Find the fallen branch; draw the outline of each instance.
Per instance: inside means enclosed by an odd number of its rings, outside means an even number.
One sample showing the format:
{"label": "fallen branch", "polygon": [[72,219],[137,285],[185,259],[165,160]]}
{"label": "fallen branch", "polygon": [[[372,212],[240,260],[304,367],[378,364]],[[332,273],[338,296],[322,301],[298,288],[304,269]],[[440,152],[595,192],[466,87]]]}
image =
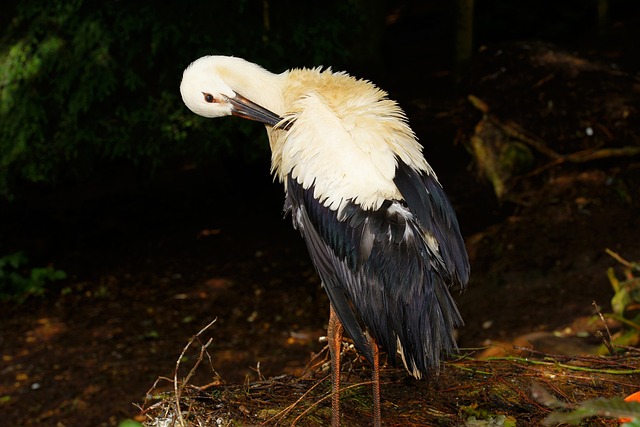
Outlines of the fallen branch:
{"label": "fallen branch", "polygon": [[[640,147],[631,146],[616,148],[590,149],[568,154],[561,154],[550,148],[544,142],[527,131],[513,121],[505,122],[499,119],[494,115],[490,114],[490,109],[487,103],[473,95],[469,95],[468,99],[472,105],[484,114],[486,119],[499,128],[508,136],[523,142],[542,154],[552,159],[551,166],[554,166],[563,162],[581,163],[608,158],[623,157],[630,157],[640,155]],[[543,167],[542,170],[546,169],[548,167]]]}
{"label": "fallen branch", "polygon": [[640,271],[640,264],[633,262],[628,261],[622,257],[617,253],[609,249],[610,248],[605,248],[605,252],[620,263],[626,267],[630,269]]}

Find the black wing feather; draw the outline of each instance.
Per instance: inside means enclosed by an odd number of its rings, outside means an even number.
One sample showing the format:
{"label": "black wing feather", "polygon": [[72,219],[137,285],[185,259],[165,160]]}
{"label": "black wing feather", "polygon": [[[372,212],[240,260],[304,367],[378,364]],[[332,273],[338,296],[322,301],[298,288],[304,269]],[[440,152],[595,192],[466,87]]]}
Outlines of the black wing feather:
{"label": "black wing feather", "polygon": [[[345,234],[351,227],[347,223],[337,222],[332,218],[331,211],[323,206],[318,200],[313,197],[313,188],[306,190],[296,181],[289,176],[287,195],[285,205],[285,212],[291,212],[294,227],[299,230],[303,237],[313,263],[321,279],[330,301],[346,332],[354,341],[356,348],[373,364],[373,352],[361,326],[362,322],[352,304],[352,300],[347,293],[347,289],[343,284],[343,277],[348,274],[340,260],[348,259],[347,264],[354,264],[357,254],[349,250],[347,242],[350,238]],[[338,231],[333,227],[339,226]]]}
{"label": "black wing feather", "polygon": [[422,226],[435,237],[439,244],[446,268],[442,273],[450,277],[450,285],[461,288],[465,287],[468,281],[470,272],[468,257],[463,239],[460,232],[456,215],[441,185],[433,175],[418,172],[397,158],[398,164],[394,181],[405,200],[409,208],[418,218]]}
{"label": "black wing feather", "polygon": [[[405,200],[387,200],[377,210],[365,210],[355,203],[347,201],[339,214],[325,206],[313,196],[314,188],[305,189],[292,177],[288,177],[285,211],[291,212],[294,226],[301,232],[312,260],[320,276],[332,304],[346,331],[354,341],[356,348],[372,362],[372,351],[364,333],[366,329],[386,351],[393,363],[397,350],[401,351],[408,369],[415,375],[425,374],[432,367],[437,367],[443,354],[456,349],[452,330],[463,322],[448,289],[451,285],[464,288],[469,274],[468,260],[453,209],[435,177],[418,173],[399,160],[395,182]],[[427,234],[437,240],[437,248],[427,242]]]}

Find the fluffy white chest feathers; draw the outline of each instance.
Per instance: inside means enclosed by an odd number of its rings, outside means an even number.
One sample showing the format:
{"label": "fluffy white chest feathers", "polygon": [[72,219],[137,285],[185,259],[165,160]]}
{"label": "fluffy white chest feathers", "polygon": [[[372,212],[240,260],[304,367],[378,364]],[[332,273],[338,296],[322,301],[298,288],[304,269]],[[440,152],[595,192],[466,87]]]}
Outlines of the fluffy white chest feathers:
{"label": "fluffy white chest feathers", "polygon": [[[289,174],[306,188],[314,186],[314,197],[333,210],[339,210],[344,201],[351,200],[366,209],[376,209],[386,200],[402,200],[401,196],[393,180],[396,168],[396,157],[419,170],[432,172],[422,155],[421,148],[404,119],[404,115],[396,103],[385,98],[386,94],[367,82],[357,80],[344,74],[333,74],[329,71],[307,70],[297,70],[287,77],[291,84],[285,87],[284,95],[286,107],[285,118],[294,122],[287,130],[268,130],[272,152],[272,168],[281,181]],[[314,78],[317,91],[309,91],[309,81]]]}

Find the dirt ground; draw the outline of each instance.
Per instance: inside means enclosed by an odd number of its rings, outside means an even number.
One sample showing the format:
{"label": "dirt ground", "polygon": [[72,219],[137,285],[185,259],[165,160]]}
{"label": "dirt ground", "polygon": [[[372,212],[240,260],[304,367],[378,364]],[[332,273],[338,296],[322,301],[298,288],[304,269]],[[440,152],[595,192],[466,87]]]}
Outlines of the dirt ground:
{"label": "dirt ground", "polygon": [[[168,174],[151,185],[143,185],[127,171],[13,207],[7,216],[5,235],[20,241],[38,259],[67,272],[70,278],[53,286],[44,298],[32,298],[20,305],[1,303],[0,413],[6,426],[116,426],[122,419],[135,417],[158,376],[173,378],[176,362],[189,339],[209,322],[217,319],[204,335],[211,361],[191,379],[191,384],[248,387],[250,383],[284,374],[299,379],[313,355],[322,351],[329,305],[298,235],[281,215],[282,189],[270,179],[266,158],[263,170],[248,171],[252,185],[227,190],[216,184],[228,171],[187,170]],[[588,149],[639,146],[640,81],[596,58],[570,53],[548,45],[515,45],[488,47],[474,65],[471,79],[454,95],[418,93],[407,91],[421,76],[399,75],[407,84],[390,92],[402,101],[433,165],[457,209],[472,261],[472,276],[468,291],[457,298],[466,324],[458,333],[464,354],[478,355],[488,347],[531,346],[546,354],[584,354],[602,342],[594,333],[602,327],[594,320],[594,302],[608,313],[613,292],[605,273],[610,266],[621,272],[620,264],[604,252],[607,247],[629,260],[640,260],[640,156],[618,156],[583,162],[555,161],[532,147],[533,163],[528,171],[509,181],[510,196],[498,202],[490,185],[480,177],[466,143],[484,116],[465,99],[470,92],[482,99],[502,123],[514,122],[557,152],[566,154]],[[402,371],[385,370],[383,415],[387,425],[434,424],[447,418],[453,426],[465,415],[458,409],[481,401],[485,410],[510,416],[509,409],[492,409],[490,392],[481,397],[470,392],[479,383],[452,361],[437,378],[421,383],[407,380]],[[619,377],[615,388],[596,389],[603,397],[622,396],[638,388],[637,377]],[[504,361],[501,379],[515,383],[527,377],[527,368]],[[531,398],[514,412],[519,425],[537,425],[526,415],[535,403]],[[416,409],[415,396],[435,392],[439,400],[433,405]],[[352,425],[368,425],[360,417],[346,414]],[[197,360],[197,351],[181,361],[187,368]],[[447,391],[465,389],[466,401]],[[157,391],[171,389],[168,381],[160,381]],[[292,404],[302,392],[289,389]],[[364,374],[366,366],[354,371],[354,379]],[[589,140],[584,128],[591,127],[595,136]],[[407,410],[419,414],[418,418],[407,417]],[[437,81],[440,70],[429,70]],[[570,396],[576,401],[590,394]]]}

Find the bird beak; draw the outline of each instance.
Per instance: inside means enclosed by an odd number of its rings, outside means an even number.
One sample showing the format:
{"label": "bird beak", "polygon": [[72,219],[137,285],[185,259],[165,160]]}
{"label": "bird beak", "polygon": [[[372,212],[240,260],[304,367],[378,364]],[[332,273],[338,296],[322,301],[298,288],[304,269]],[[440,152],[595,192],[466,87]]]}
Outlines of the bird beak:
{"label": "bird beak", "polygon": [[241,95],[236,93],[235,98],[228,98],[228,102],[232,105],[231,110],[232,115],[251,120],[257,121],[269,125],[273,127],[283,119],[278,115],[263,107],[246,98]]}

